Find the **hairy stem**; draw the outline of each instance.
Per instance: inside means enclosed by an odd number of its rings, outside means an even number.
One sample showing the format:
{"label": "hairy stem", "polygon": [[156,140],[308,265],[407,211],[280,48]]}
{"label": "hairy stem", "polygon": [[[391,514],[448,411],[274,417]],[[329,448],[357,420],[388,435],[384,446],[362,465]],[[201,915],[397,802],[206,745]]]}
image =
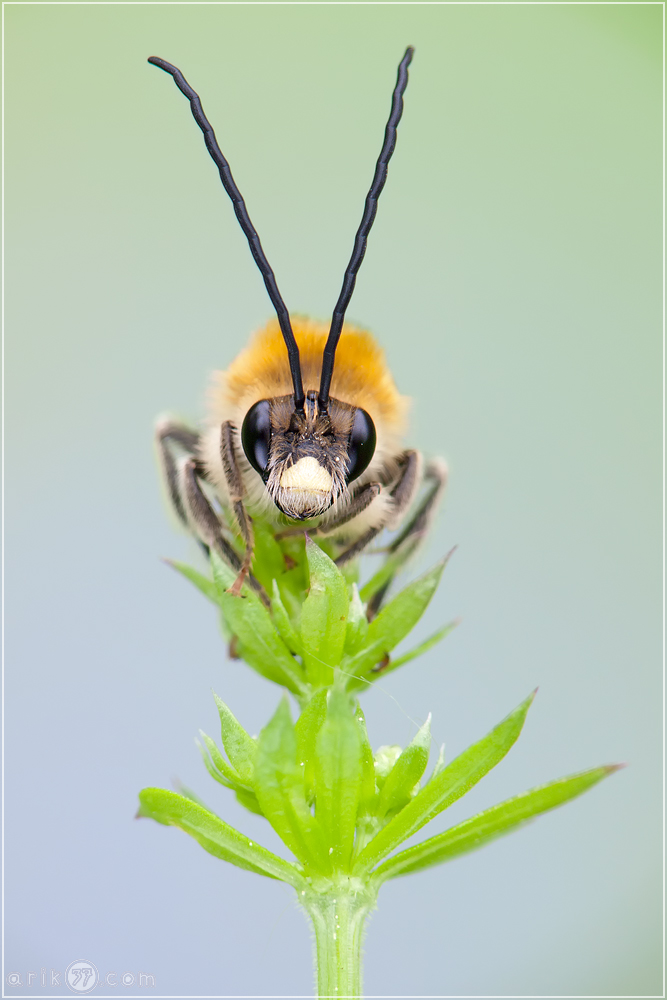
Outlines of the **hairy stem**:
{"label": "hairy stem", "polygon": [[315,935],[318,998],[350,997],[355,998],[362,996],[362,945],[366,918],[375,905],[377,891],[374,886],[364,885],[360,880],[343,877],[335,886],[330,883],[320,892],[309,893],[300,899],[311,918]]}

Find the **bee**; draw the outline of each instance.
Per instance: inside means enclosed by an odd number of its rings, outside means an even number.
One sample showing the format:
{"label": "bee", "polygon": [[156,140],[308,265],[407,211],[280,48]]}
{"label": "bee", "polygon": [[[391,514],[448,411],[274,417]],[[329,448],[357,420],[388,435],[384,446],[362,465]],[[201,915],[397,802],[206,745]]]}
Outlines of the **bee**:
{"label": "bee", "polygon": [[[304,531],[331,539],[339,566],[359,556],[384,529],[395,530],[406,520],[389,551],[409,553],[423,535],[446,484],[447,466],[441,459],[425,463],[419,452],[402,446],[408,400],[399,394],[380,347],[370,333],[344,322],[395,146],[413,48],[408,47],[399,65],[382,147],[330,325],[290,316],[243,199],[197,95],[177,67],[156,56],[147,61],[168,73],[188,101],[263,280],[277,317],[260,331],[226,371],[214,375],[206,424],[200,433],[169,419],[159,422],[156,437],[167,491],[176,514],[207,550],[213,549],[238,575],[232,591],[239,594],[245,578],[268,600],[250,573],[253,555],[253,518],[261,518],[286,533]],[[214,505],[214,500],[235,519],[245,552],[240,557]],[[409,515],[421,490],[421,499]]]}

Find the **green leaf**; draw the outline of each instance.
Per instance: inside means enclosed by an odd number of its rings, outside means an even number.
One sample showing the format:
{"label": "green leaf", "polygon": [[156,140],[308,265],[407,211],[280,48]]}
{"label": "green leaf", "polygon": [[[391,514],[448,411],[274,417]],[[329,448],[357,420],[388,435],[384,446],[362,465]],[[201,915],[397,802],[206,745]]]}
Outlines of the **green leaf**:
{"label": "green leaf", "polygon": [[254,542],[252,571],[257,580],[262,584],[268,593],[271,589],[272,581],[285,571],[284,557],[281,549],[270,526],[265,524],[259,519],[254,519],[253,524]]}
{"label": "green leaf", "polygon": [[317,686],[330,685],[333,681],[333,668],[339,666],[342,657],[346,631],[349,601],[345,579],[335,564],[315,542],[306,537],[306,553],[310,574],[310,589],[302,608],[300,630],[304,661],[309,679]]}
{"label": "green leaf", "polygon": [[284,562],[283,571],[277,578],[283,601],[290,615],[294,620],[300,613],[301,607],[308,587],[307,572],[307,561],[305,557],[305,538],[303,533],[298,535],[284,537],[280,542]]}
{"label": "green leaf", "polygon": [[238,802],[251,812],[259,815],[264,816],[256,796],[254,792],[239,787],[234,791]]}
{"label": "green leaf", "polygon": [[359,814],[364,814],[369,812],[376,795],[376,785],[375,770],[373,754],[368,737],[364,714],[357,701],[355,716],[359,730],[361,749],[362,773],[362,780],[360,792]]}
{"label": "green leaf", "polygon": [[192,583],[210,600],[214,603],[219,606],[218,592],[214,582],[187,564],[172,560],[167,559],[163,560]]}
{"label": "green leaf", "polygon": [[327,688],[319,688],[301,713],[295,724],[295,731],[297,743],[297,762],[304,768],[303,776],[306,799],[310,802],[314,795],[314,783],[315,777],[314,764],[317,736],[325,720],[327,711]]}
{"label": "green leaf", "polygon": [[240,724],[227,706],[214,692],[214,697],[220,718],[222,743],[232,766],[235,770],[242,783],[252,786],[254,766],[257,752],[257,743],[245,730]]}
{"label": "green leaf", "polygon": [[[220,598],[236,581],[238,573],[225,563],[217,553],[212,549],[209,556],[213,579],[217,595],[217,601],[220,605]],[[255,594],[244,584],[244,593],[251,599],[258,600]]]}
{"label": "green leaf", "polygon": [[446,625],[431,636],[418,646],[402,655],[396,659],[391,661],[388,666],[383,672],[385,674],[394,670],[431,649],[452,632],[460,623],[460,619],[456,619]]}
{"label": "green leaf", "polygon": [[296,755],[297,751],[296,736],[287,701],[283,697],[274,716],[260,734],[255,770],[254,787],[258,802],[264,814],[280,837],[306,868],[321,874],[330,874],[331,862],[328,856],[321,827],[310,811],[305,798],[302,774]]}
{"label": "green leaf", "polygon": [[[253,792],[239,785],[233,789],[237,799],[245,808],[254,813],[263,816],[255,795]],[[205,802],[190,789],[186,786],[176,782],[176,791],[188,799],[196,803],[209,812],[211,812]],[[201,744],[197,743],[210,774],[217,780],[226,787],[232,788],[232,784],[222,779],[222,776],[215,769],[209,758]]]}
{"label": "green leaf", "polygon": [[340,869],[348,865],[353,846],[362,779],[362,749],[358,723],[354,717],[352,704],[348,695],[337,687],[328,692],[327,714],[316,740],[315,775],[316,793],[316,815],[327,837],[334,867]]}
{"label": "green leaf", "polygon": [[593,769],[554,781],[525,792],[501,803],[453,827],[443,833],[398,854],[384,862],[373,874],[383,880],[403,875],[437,865],[483,846],[498,837],[515,830],[538,815],[556,807],[581,794],[609,774],[618,769],[619,765],[610,765]]}
{"label": "green leaf", "polygon": [[381,567],[361,589],[360,594],[362,601],[366,603],[370,602],[377,593],[390,583],[414,551],[421,539],[417,536],[406,539],[400,547],[394,552],[390,553]]}
{"label": "green leaf", "polygon": [[303,649],[300,637],[297,631],[293,625],[288,613],[283,603],[277,581],[275,578],[272,582],[272,594],[271,607],[274,624],[279,634],[290,651],[295,655],[303,656]]}
{"label": "green leaf", "polygon": [[504,757],[518,737],[535,694],[534,692],[497,726],[484,737],[461,754],[423,787],[418,793],[373,839],[358,856],[355,874],[368,871],[400,844],[469,790]]}
{"label": "green leaf", "polygon": [[440,748],[439,755],[429,780],[433,780],[445,767],[445,744],[443,743]]}
{"label": "green leaf", "polygon": [[349,603],[348,616],[344,647],[345,654],[354,655],[365,642],[368,629],[368,622],[364,605],[361,600],[356,583],[352,583],[352,597]]}
{"label": "green leaf", "polygon": [[233,767],[223,757],[214,741],[200,729],[200,734],[204,742],[205,746],[200,745],[199,741],[195,741],[200,750],[205,765],[209,773],[215,780],[229,788],[236,789],[242,785],[238,775]]}
{"label": "green leaf", "polygon": [[437,587],[446,562],[442,561],[421,577],[414,581],[389,602],[369,625],[365,646],[350,660],[344,669],[359,676],[364,675],[380,662],[411,630],[419,620],[429,603]]}
{"label": "green leaf", "polygon": [[192,790],[178,781],[173,782],[177,793],[200,806],[208,811],[210,811],[202,799]]}
{"label": "green leaf", "polygon": [[403,808],[413,796],[416,786],[423,774],[428,762],[431,735],[430,730],[430,722],[431,718],[430,714],[409,745],[405,748],[384,781],[376,811],[379,817]]}
{"label": "green leaf", "polygon": [[[361,744],[361,762],[362,776],[357,815],[357,827],[355,843],[352,858],[359,854],[376,833],[382,824],[381,820],[377,817],[375,808],[378,800],[378,784],[376,780],[376,764],[368,738],[364,715],[357,702],[355,716],[359,729]],[[392,758],[392,767],[396,758]]]}
{"label": "green leaf", "polygon": [[239,652],[249,665],[265,677],[288,688],[293,693],[303,697],[307,692],[307,687],[299,665],[291,654],[275,628],[269,613],[260,600],[249,596],[238,596],[225,590],[220,596],[221,607],[228,626],[239,642]]}
{"label": "green leaf", "polygon": [[[360,574],[359,557],[345,562],[340,568],[343,576],[349,589],[354,583],[358,585]],[[332,554],[332,558],[335,558],[340,551],[339,546],[336,546],[336,555]]]}
{"label": "green leaf", "polygon": [[137,816],[151,818],[162,824],[175,826],[194,837],[206,851],[243,869],[284,881],[299,889],[305,886],[304,879],[294,865],[285,861],[249,839],[200,805],[177,793],[157,788],[146,788],[139,794],[140,806]]}

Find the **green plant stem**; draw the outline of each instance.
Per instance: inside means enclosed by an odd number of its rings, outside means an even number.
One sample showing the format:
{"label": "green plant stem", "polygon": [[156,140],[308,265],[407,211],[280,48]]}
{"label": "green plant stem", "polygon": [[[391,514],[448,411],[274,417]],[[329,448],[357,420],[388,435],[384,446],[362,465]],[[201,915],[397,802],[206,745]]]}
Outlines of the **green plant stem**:
{"label": "green plant stem", "polygon": [[315,937],[318,998],[350,997],[355,998],[362,996],[362,944],[366,918],[376,904],[377,889],[357,879],[342,877],[338,883],[330,882],[323,891],[310,893],[300,898],[312,921]]}

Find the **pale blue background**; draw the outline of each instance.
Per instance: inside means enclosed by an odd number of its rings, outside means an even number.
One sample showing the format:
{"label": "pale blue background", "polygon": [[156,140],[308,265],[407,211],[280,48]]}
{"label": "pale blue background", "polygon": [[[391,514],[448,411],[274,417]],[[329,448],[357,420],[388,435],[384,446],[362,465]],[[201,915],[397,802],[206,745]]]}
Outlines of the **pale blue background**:
{"label": "pale blue background", "polygon": [[168,78],[144,62],[153,53],[177,62],[201,92],[291,308],[326,318],[335,301],[379,145],[398,59],[409,42],[417,48],[395,160],[349,315],[378,333],[403,392],[415,398],[410,442],[451,461],[451,490],[421,567],[460,544],[418,636],[461,614],[465,623],[438,649],[389,678],[363,700],[373,743],[407,742],[430,709],[436,738],[453,755],[480,736],[539,684],[540,692],[520,742],[504,763],[449,813],[453,821],[539,782],[600,763],[627,760],[631,766],[567,807],[477,854],[385,887],[366,942],[366,989],[370,995],[651,995],[660,992],[660,331],[661,5],[69,5],[6,7],[7,267],[7,705],[6,972],[59,968],[86,957],[105,972],[152,972],[160,995],[309,994],[313,990],[308,929],[288,889],[217,862],[179,832],[132,820],[139,788],[180,778],[250,835],[279,850],[264,822],[241,811],[205,774],[191,740],[200,726],[215,731],[212,686],[255,733],[273,711],[279,693],[240,664],[228,662],[211,607],[160,561],[160,556],[196,557],[192,544],[176,532],[162,505],[151,446],[151,422],[167,408],[197,419],[210,370],[227,365],[271,307],[185,102]]}

